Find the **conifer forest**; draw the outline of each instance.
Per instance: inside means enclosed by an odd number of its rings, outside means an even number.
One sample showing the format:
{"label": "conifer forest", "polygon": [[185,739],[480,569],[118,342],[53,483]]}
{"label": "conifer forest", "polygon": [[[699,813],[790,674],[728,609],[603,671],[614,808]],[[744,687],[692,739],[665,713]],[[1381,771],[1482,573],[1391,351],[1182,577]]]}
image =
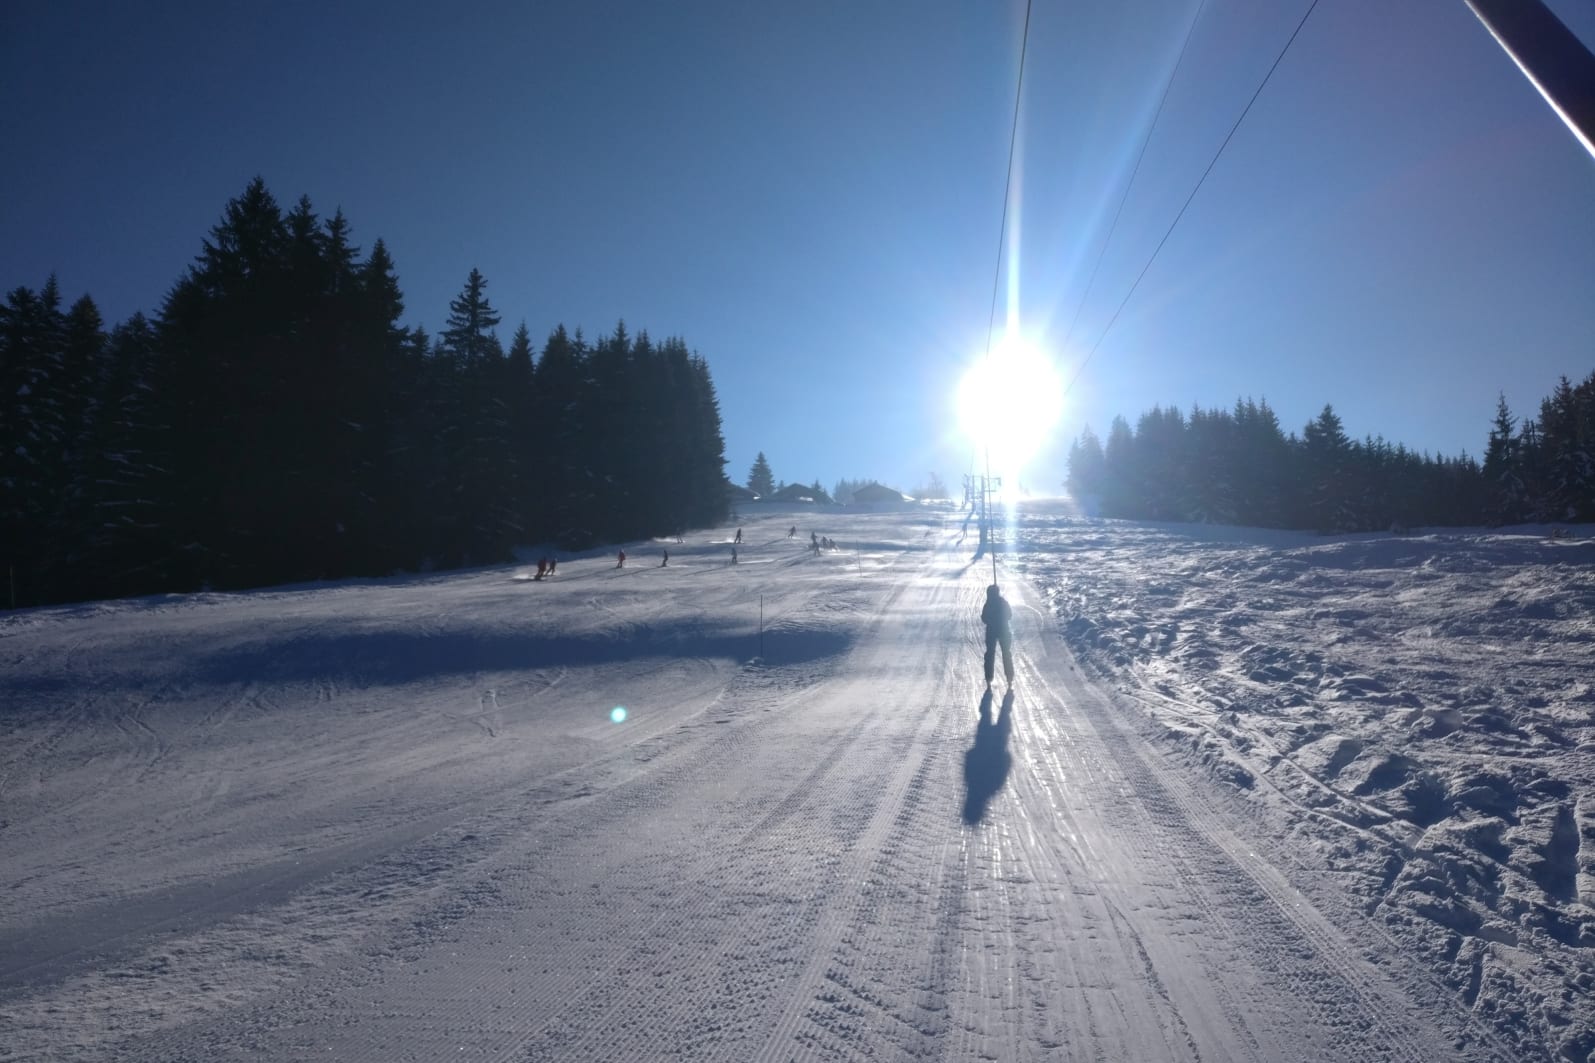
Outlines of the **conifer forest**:
{"label": "conifer forest", "polygon": [[1202,522],[1310,530],[1326,533],[1400,530],[1423,526],[1497,526],[1529,522],[1595,522],[1595,374],[1575,385],[1564,376],[1541,405],[1538,418],[1516,419],[1502,397],[1489,430],[1482,464],[1465,454],[1452,459],[1420,454],[1378,438],[1351,440],[1330,404],[1299,435],[1286,433],[1267,401],[1239,400],[1232,411],[1193,409],[1188,417],[1176,408],[1157,407],[1142,415],[1133,431],[1123,417],[1114,418],[1105,444],[1088,429],[1070,445],[1068,485],[1073,496],[1091,500],[1102,516],[1144,520]]}
{"label": "conifer forest", "polygon": [[258,178],[227,206],[192,266],[172,285],[158,312],[108,326],[87,294],[64,309],[56,277],[7,293],[0,318],[0,605],[21,605],[369,575],[505,561],[516,544],[556,543],[575,548],[712,524],[727,516],[721,417],[708,365],[679,338],[657,341],[620,325],[596,342],[555,327],[537,351],[523,323],[504,349],[484,277],[473,269],[437,335],[399,325],[405,308],[394,261],[379,238],[363,257],[341,212],[322,219],[306,197],[285,212]]}

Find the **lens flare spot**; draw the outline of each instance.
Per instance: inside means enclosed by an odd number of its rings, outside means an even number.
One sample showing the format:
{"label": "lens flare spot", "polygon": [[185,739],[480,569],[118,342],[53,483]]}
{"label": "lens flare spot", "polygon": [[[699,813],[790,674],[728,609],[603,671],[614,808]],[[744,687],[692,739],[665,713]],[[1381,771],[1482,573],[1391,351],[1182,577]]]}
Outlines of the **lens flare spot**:
{"label": "lens flare spot", "polygon": [[622,723],[627,719],[628,713],[626,708],[622,706],[616,706],[610,711],[609,716],[612,723],[618,724]]}

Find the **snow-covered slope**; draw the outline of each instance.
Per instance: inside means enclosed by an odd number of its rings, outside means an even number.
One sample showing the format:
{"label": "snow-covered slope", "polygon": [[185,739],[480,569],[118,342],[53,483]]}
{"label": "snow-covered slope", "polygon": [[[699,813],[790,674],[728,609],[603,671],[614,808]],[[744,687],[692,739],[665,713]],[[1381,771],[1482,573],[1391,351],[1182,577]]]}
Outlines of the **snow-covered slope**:
{"label": "snow-covered slope", "polygon": [[1581,1061],[1595,1052],[1595,544],[1584,527],[1575,538],[1553,537],[1549,528],[1332,538],[1244,529],[1081,521],[1037,516],[1025,527],[1023,571],[1043,588],[1076,652],[1156,723],[1149,735],[1226,786],[1260,833],[1285,840],[1281,854],[1316,897],[1349,896],[1379,932],[1420,954],[1464,1002],[1513,1038],[1526,1059],[1547,1048]]}
{"label": "snow-covered slope", "polygon": [[[0,617],[0,1059],[1252,1059],[1580,1059],[1591,1050],[1590,830],[1591,590],[1588,545],[1517,535],[1334,539],[1088,522],[1036,513],[1010,536],[1001,577],[1016,603],[1020,676],[1011,696],[984,691],[978,606],[991,571],[958,516],[928,513],[826,516],[788,541],[789,515],[750,518],[734,567],[726,528],[673,543],[626,544],[629,558],[567,557],[549,581],[519,569],[40,610]],[[808,532],[834,537],[843,549],[813,553]]]}

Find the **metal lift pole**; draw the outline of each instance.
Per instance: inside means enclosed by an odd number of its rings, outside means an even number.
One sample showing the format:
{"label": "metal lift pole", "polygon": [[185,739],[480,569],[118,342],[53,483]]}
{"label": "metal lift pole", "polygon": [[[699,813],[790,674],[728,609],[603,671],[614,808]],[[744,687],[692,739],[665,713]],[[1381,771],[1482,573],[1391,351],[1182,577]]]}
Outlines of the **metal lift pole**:
{"label": "metal lift pole", "polygon": [[1467,5],[1574,134],[1591,156],[1595,158],[1595,55],[1539,0],[1464,0]]}

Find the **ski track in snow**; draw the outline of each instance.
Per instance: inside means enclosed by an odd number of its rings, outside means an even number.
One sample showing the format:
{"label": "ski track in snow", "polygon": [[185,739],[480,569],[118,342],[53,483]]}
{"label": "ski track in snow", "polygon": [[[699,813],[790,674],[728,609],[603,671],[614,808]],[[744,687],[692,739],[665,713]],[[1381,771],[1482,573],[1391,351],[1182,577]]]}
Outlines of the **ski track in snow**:
{"label": "ski track in snow", "polygon": [[1344,537],[1081,520],[1038,506],[1003,536],[1002,579],[1016,607],[1017,684],[984,690],[978,605],[991,572],[957,514],[805,515],[843,549],[816,554],[784,536],[793,514],[746,515],[738,566],[717,529],[675,545],[664,569],[652,543],[627,544],[627,569],[602,556],[570,559],[541,583],[516,569],[31,610],[0,619],[0,1060],[463,1059],[1587,1060],[1595,1049],[1594,544],[1517,531]]}

